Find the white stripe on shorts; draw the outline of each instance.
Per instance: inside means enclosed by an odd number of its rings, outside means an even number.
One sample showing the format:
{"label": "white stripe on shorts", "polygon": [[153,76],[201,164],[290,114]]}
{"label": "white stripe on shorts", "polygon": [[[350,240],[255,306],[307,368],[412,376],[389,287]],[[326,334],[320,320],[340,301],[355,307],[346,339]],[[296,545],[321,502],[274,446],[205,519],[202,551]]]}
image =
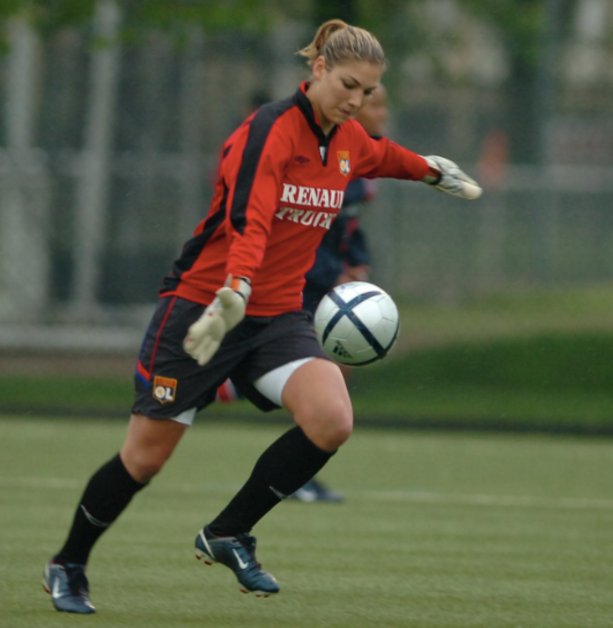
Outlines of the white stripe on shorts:
{"label": "white stripe on shorts", "polygon": [[196,413],[196,408],[192,407],[184,411],[178,415],[172,418],[171,420],[188,426],[192,426]]}
{"label": "white stripe on shorts", "polygon": [[[254,386],[261,394],[272,402],[281,407],[283,405],[281,399],[282,392],[289,378],[299,367],[316,358],[313,356],[292,361],[270,371],[254,381]],[[196,408],[194,407],[184,411],[171,420],[188,426],[192,426],[196,413]]]}
{"label": "white stripe on shorts", "polygon": [[289,378],[299,367],[316,358],[312,357],[301,358],[285,364],[272,370],[255,380],[253,385],[261,394],[272,402],[279,406],[283,405],[281,399],[282,392]]}

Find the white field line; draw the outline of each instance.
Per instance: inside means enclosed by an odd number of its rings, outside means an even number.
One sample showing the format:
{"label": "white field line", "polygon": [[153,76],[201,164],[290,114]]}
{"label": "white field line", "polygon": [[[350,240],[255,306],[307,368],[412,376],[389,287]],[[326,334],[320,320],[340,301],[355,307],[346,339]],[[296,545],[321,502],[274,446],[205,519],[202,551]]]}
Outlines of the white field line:
{"label": "white field line", "polygon": [[599,498],[561,497],[531,496],[492,494],[464,494],[423,491],[383,491],[356,492],[360,496],[365,495],[370,499],[388,501],[408,501],[418,503],[432,503],[483,506],[523,508],[581,509],[613,510],[613,499]]}
{"label": "white field line", "polygon": [[[524,508],[537,508],[583,510],[613,510],[613,499],[599,498],[528,496],[520,495],[449,493],[429,491],[393,490],[371,490],[344,491],[348,498],[387,502],[402,502],[455,505]],[[0,486],[57,490],[78,489],[84,485],[85,480],[55,477],[26,477],[18,478],[2,477],[0,481]],[[203,483],[176,483],[160,485],[161,490],[193,494],[212,493],[230,493],[238,489],[239,485],[226,483],[201,482]]]}

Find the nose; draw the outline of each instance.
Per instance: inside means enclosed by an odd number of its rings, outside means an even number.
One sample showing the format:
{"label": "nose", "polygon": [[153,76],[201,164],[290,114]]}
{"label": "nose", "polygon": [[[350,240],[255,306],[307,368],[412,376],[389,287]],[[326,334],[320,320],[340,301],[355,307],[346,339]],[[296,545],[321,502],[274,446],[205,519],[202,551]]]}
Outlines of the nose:
{"label": "nose", "polygon": [[354,90],[351,95],[349,101],[350,106],[355,110],[359,110],[362,106],[364,101],[364,93],[359,90]]}

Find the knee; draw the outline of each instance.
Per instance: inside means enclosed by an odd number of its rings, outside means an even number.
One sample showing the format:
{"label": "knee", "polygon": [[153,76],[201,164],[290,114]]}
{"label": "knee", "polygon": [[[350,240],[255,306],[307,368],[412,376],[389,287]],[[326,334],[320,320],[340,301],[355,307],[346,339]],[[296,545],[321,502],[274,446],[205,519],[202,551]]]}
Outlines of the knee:
{"label": "knee", "polygon": [[342,407],[337,409],[332,418],[331,416],[329,421],[331,429],[329,438],[330,438],[330,445],[337,448],[344,444],[349,438],[353,431],[353,413],[350,405],[343,405]]}
{"label": "knee", "polygon": [[337,424],[333,430],[329,433],[324,435],[324,446],[321,448],[328,451],[334,451],[343,445],[348,440],[352,433],[353,429],[353,423],[349,423]]}
{"label": "knee", "polygon": [[295,421],[299,425],[310,440],[322,450],[331,452],[336,450],[348,440],[353,430],[353,412],[350,404],[339,402],[334,404],[329,404],[324,408],[315,408],[294,417]]}
{"label": "knee", "polygon": [[129,473],[136,481],[144,484],[150,481],[156,475],[160,472],[168,459],[169,455],[163,455],[161,452],[128,447],[121,450],[121,457],[125,467]]}
{"label": "knee", "polygon": [[295,422],[312,442],[325,451],[332,452],[342,445],[351,435],[353,427],[353,413],[351,401],[346,387],[345,380],[338,366],[331,361],[320,359],[314,359],[299,367],[288,380],[283,390],[282,399],[284,405],[292,414]]}
{"label": "knee", "polygon": [[170,456],[185,431],[186,425],[173,421],[157,421],[142,415],[132,414],[126,438],[120,452],[121,458],[127,470],[136,481],[143,483],[147,482],[160,471]]}

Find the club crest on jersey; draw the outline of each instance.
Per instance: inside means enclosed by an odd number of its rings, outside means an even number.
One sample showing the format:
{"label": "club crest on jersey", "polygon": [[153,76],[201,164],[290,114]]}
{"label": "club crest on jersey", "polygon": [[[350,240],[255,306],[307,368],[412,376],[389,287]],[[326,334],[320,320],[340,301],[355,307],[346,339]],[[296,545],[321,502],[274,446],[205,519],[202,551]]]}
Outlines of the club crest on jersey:
{"label": "club crest on jersey", "polygon": [[337,158],[338,160],[340,173],[345,176],[349,175],[350,171],[350,164],[349,151],[343,150],[341,151],[337,151]]}
{"label": "club crest on jersey", "polygon": [[155,376],[154,378],[152,394],[157,401],[162,404],[173,403],[176,399],[176,393],[178,384],[177,379],[159,376]]}

